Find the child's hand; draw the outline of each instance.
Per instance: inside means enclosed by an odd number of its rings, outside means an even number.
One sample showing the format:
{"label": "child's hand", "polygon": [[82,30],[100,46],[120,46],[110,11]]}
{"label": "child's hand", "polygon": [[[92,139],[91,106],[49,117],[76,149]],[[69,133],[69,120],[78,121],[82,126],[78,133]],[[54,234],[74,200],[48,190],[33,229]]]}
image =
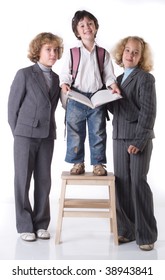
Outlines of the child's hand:
{"label": "child's hand", "polygon": [[112,88],[112,93],[116,93],[121,94],[121,92],[117,84],[115,83],[114,83],[110,85],[111,90]]}
{"label": "child's hand", "polygon": [[71,90],[69,85],[67,84],[62,84],[61,87],[63,93],[66,94],[67,94],[67,92]]}
{"label": "child's hand", "polygon": [[128,148],[128,153],[131,154],[137,154],[139,151],[140,150],[136,147],[132,145],[131,144]]}

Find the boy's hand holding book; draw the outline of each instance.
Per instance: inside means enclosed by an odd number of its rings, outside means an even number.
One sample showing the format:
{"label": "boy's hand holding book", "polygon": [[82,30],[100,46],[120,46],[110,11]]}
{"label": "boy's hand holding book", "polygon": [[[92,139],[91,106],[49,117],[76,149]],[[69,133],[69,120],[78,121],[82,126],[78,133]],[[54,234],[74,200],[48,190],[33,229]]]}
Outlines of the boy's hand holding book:
{"label": "boy's hand holding book", "polygon": [[121,94],[121,92],[117,84],[115,83],[114,83],[110,85],[109,89],[112,90],[112,94],[113,93]]}

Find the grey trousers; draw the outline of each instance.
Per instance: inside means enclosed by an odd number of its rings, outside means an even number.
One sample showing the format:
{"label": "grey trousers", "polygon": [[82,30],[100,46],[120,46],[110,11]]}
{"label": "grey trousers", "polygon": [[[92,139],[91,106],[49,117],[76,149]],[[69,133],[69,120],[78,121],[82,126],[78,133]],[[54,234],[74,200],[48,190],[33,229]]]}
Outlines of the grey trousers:
{"label": "grey trousers", "polygon": [[[39,139],[15,136],[14,141],[14,161],[15,177],[14,181],[15,191],[16,224],[17,230],[19,233],[26,232],[34,232],[39,229],[47,229],[50,221],[50,217],[49,196],[51,185],[51,164],[54,147],[54,139]],[[34,179],[34,186],[33,197],[30,202],[29,194],[30,188],[32,184],[32,174]]]}
{"label": "grey trousers", "polygon": [[117,212],[118,234],[123,236],[131,240],[135,240],[138,245],[154,243],[157,239],[157,228],[156,221],[154,216],[153,197],[152,192],[148,183],[147,182],[147,175],[149,168],[150,161],[152,150],[152,140],[149,140],[144,150],[135,155],[131,154],[131,155],[127,152],[127,148],[132,143],[128,140],[119,140],[113,140],[114,164],[114,172],[116,179]]}

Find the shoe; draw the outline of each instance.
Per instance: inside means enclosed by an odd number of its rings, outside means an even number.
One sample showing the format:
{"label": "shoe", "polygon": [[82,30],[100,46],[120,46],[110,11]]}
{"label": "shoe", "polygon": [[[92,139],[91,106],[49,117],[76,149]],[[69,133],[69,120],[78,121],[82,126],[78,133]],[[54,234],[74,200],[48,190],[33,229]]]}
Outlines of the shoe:
{"label": "shoe", "polygon": [[142,245],[139,245],[139,248],[144,251],[148,251],[153,250],[154,246],[154,244],[146,244]]}
{"label": "shoe", "polygon": [[38,229],[36,233],[37,237],[37,238],[42,239],[50,239],[50,234],[47,230],[43,229],[39,229],[39,231]]}
{"label": "shoe", "polygon": [[105,168],[106,166],[102,164],[97,164],[99,165],[94,165],[93,168],[93,174],[97,176],[106,176],[107,174],[107,170]]}
{"label": "shoe", "polygon": [[86,173],[85,172],[85,167],[84,163],[77,163],[75,164],[74,164],[72,169],[70,170],[70,174],[73,175],[78,175]]}
{"label": "shoe", "polygon": [[36,239],[36,235],[34,233],[24,232],[25,233],[21,233],[21,236],[22,240],[32,242],[30,241],[35,241]]}
{"label": "shoe", "polygon": [[132,240],[130,240],[127,238],[123,236],[118,236],[118,242],[121,243],[127,243],[131,241]]}

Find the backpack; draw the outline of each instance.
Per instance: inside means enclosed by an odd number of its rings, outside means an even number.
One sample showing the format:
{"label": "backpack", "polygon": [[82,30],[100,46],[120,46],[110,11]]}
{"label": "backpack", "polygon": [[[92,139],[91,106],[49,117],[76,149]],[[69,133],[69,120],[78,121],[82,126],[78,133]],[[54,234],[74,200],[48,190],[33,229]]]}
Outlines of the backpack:
{"label": "backpack", "polygon": [[[70,49],[71,56],[72,68],[71,66],[72,81],[72,85],[73,85],[76,78],[78,72],[78,68],[80,63],[81,54],[80,47],[75,47]],[[105,49],[101,47],[97,46],[96,47],[96,53],[98,65],[99,66],[100,76],[103,84],[103,88],[107,88],[106,87],[103,81],[103,73],[104,67],[105,53]],[[110,120],[109,115],[107,109],[106,110],[106,116],[107,120]]]}
{"label": "backpack", "polygon": [[[72,66],[71,68],[72,80],[73,78],[72,85],[73,85],[76,78],[78,72],[78,68],[80,63],[81,54],[80,47],[75,47],[70,49],[71,57]],[[103,84],[103,73],[104,65],[105,53],[105,49],[101,47],[97,46],[96,47],[96,53],[99,69],[101,78]]]}
{"label": "backpack", "polygon": [[[70,49],[71,59],[72,66],[71,67],[72,81],[72,85],[73,85],[77,75],[78,71],[79,64],[80,62],[81,54],[80,47],[74,47]],[[105,49],[101,47],[97,46],[96,47],[96,53],[99,69],[101,78],[103,85],[103,89],[105,86],[103,82],[103,73],[104,65],[105,53]],[[62,105],[63,108],[66,109],[67,99],[68,99],[66,95],[61,92],[60,96]]]}

